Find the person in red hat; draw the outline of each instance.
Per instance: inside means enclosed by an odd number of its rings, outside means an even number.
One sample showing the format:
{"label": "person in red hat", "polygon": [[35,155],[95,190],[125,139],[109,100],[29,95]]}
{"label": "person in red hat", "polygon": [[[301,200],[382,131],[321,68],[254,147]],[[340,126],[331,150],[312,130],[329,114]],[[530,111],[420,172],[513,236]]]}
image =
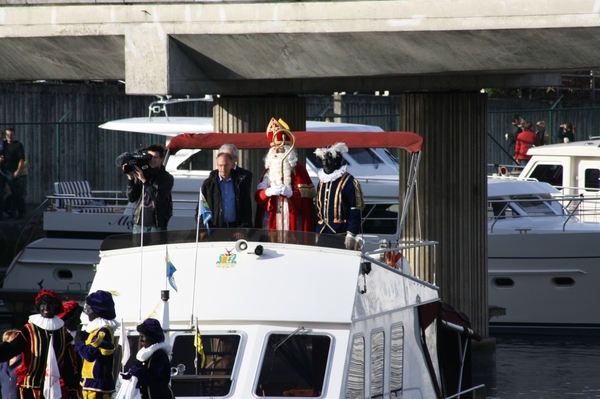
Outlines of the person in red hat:
{"label": "person in red hat", "polygon": [[114,340],[114,332],[120,325],[116,320],[115,305],[111,294],[106,291],[99,290],[88,294],[84,308],[90,322],[86,327],[84,332],[78,332],[75,339],[75,346],[77,353],[83,360],[81,383],[84,399],[109,399],[115,390],[115,383],[113,375],[115,345]]}
{"label": "person in red hat", "polygon": [[[22,365],[16,370],[17,378],[17,385],[21,399],[41,399],[44,382],[46,365],[49,351],[53,349],[60,373],[61,381],[66,387],[68,398],[79,398],[78,388],[79,384],[79,378],[73,345],[70,345],[73,339],[64,326],[64,322],[56,315],[64,311],[62,301],[58,295],[50,290],[41,290],[35,298],[35,308],[38,313],[30,316],[28,322],[19,330],[19,334],[11,341],[0,344],[0,361],[7,361],[21,352],[22,358]],[[53,347],[49,346],[51,336],[54,343]]]}
{"label": "person in red hat", "polygon": [[267,129],[267,134],[271,147],[265,158],[265,170],[255,193],[257,208],[255,223],[255,227],[273,230],[296,230],[313,232],[315,228],[314,221],[315,212],[313,202],[316,195],[316,191],[305,167],[298,163],[297,151],[292,147],[293,135],[283,120],[278,121],[272,118]]}
{"label": "person in red hat", "polygon": [[81,322],[81,315],[83,311],[83,307],[77,301],[71,300],[63,303],[63,311],[57,315],[58,317],[63,320],[65,326],[70,334],[75,337],[76,332],[80,330]]}

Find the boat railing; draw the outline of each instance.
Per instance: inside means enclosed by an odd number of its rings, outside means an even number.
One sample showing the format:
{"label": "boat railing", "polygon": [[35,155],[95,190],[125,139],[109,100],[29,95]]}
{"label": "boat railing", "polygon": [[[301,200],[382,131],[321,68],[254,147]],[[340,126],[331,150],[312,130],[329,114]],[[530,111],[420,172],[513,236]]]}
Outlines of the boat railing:
{"label": "boat railing", "polygon": [[473,399],[486,399],[486,389],[485,384],[481,384],[454,394],[445,398],[446,399],[451,399],[455,398],[466,399],[468,398]]}
{"label": "boat railing", "polygon": [[[554,218],[561,221],[563,231],[567,230],[568,226],[574,223],[596,223],[600,222],[600,196],[586,197],[582,195],[549,195],[543,198],[538,196],[528,195],[516,195],[509,198],[488,199],[488,222],[492,222],[489,228],[492,233],[498,221],[523,217],[534,219],[545,218]],[[514,203],[520,206],[520,210],[514,210],[510,205]]]}
{"label": "boat railing", "polygon": [[487,175],[489,176],[493,175],[509,177],[518,177],[521,173],[524,168],[524,166],[513,164],[501,164],[496,163],[492,164],[487,164]]}
{"label": "boat railing", "polygon": [[[46,211],[58,212],[57,211],[80,213],[98,213],[103,210],[107,213],[124,213],[126,209],[131,207],[132,205],[128,200],[123,191],[112,191],[94,191],[93,194],[110,194],[106,196],[95,195],[91,197],[86,195],[68,194],[55,194],[46,196],[45,204],[47,204]],[[198,200],[173,199],[173,206],[174,210],[188,210],[193,208],[198,204]]]}
{"label": "boat railing", "polygon": [[389,242],[382,243],[378,249],[366,252],[362,255],[364,259],[381,266],[386,266],[397,270],[405,275],[409,278],[421,283],[426,282],[431,285],[432,288],[436,288],[436,252],[438,242],[434,241],[420,240],[403,240],[398,242],[397,245],[389,245]]}

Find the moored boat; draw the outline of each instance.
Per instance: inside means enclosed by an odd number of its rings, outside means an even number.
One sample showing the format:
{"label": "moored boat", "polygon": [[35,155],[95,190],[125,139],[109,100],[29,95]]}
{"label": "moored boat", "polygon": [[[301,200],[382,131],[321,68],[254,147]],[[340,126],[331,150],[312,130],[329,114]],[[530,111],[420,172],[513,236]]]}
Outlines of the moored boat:
{"label": "moored boat", "polygon": [[[118,317],[123,322],[131,347],[135,348],[138,340],[135,325],[148,316],[160,320],[173,349],[171,385],[177,398],[228,397],[232,398],[301,396],[327,398],[404,397],[419,398],[484,397],[484,385],[473,387],[470,380],[469,342],[476,334],[470,329],[467,317],[441,303],[436,286],[388,265],[383,256],[385,252],[408,253],[430,250],[436,243],[424,241],[402,242],[392,248],[356,251],[341,249],[343,237],[328,236],[329,241],[313,233],[254,229],[211,229],[211,235],[201,235],[195,230],[148,234],[143,237],[128,235],[110,237],[104,241],[91,291],[104,290],[113,293]],[[407,210],[416,180],[422,140],[413,133],[389,133],[391,147],[402,147],[412,153],[407,195],[402,202],[402,209]],[[181,148],[219,148],[223,134],[178,136],[168,147],[174,152]],[[297,133],[297,147],[322,145],[321,139],[309,139],[310,133]],[[241,138],[235,144],[242,148],[255,145],[255,138]],[[358,145],[346,139],[349,147]]]}
{"label": "moored boat", "polygon": [[600,248],[597,244],[600,239],[600,224],[580,221],[564,204],[581,202],[583,198],[570,196],[566,197],[548,183],[497,177],[489,177],[488,182],[488,301],[490,305],[505,308],[505,316],[490,318],[490,332],[549,333],[586,333],[597,334],[600,330],[600,310],[583,304],[595,303],[597,296],[597,283],[600,279]]}

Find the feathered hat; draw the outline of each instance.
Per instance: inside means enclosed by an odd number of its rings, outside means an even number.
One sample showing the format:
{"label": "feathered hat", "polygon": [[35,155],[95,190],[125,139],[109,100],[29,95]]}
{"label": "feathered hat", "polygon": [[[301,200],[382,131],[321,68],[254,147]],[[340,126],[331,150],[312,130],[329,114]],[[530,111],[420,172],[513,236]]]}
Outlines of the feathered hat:
{"label": "feathered hat", "polygon": [[348,148],[346,144],[342,142],[339,142],[335,144],[324,148],[319,148],[314,151],[314,154],[318,157],[324,160],[327,156],[329,154],[332,158],[336,158],[342,154],[348,152]]}
{"label": "feathered hat", "polygon": [[71,300],[63,303],[63,311],[57,315],[60,318],[64,320],[66,316],[67,318],[72,312],[77,311],[82,311],[83,308],[81,307],[77,301]]}
{"label": "feathered hat", "polygon": [[157,343],[164,342],[165,338],[164,333],[159,321],[152,318],[148,318],[141,324],[136,327],[137,331],[141,334],[148,335],[153,337]]}
{"label": "feathered hat", "polygon": [[266,133],[271,147],[279,147],[291,144],[291,133],[289,127],[282,119],[277,120],[272,117],[268,125]]}
{"label": "feathered hat", "polygon": [[55,313],[59,314],[63,312],[64,310],[62,300],[54,291],[50,290],[41,290],[37,295],[35,299],[35,305],[37,306],[41,300],[42,299],[47,296],[52,298],[56,300],[58,304],[58,306]]}
{"label": "feathered hat", "polygon": [[111,320],[115,319],[116,315],[115,310],[115,305],[111,294],[106,291],[99,290],[89,294],[86,298],[86,302],[90,307],[95,314],[99,317],[107,320]]}

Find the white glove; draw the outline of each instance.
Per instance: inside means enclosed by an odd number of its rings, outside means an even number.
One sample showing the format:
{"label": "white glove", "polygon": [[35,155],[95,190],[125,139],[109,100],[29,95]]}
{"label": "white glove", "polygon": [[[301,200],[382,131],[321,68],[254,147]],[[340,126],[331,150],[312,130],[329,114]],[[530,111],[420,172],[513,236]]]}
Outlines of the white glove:
{"label": "white glove", "polygon": [[281,194],[281,190],[279,186],[275,187],[272,186],[266,189],[265,190],[265,194],[270,197],[271,196],[277,196]]}
{"label": "white glove", "polygon": [[348,233],[345,238],[344,244],[346,249],[353,250],[355,249],[356,243],[356,238],[352,235],[349,233]]}
{"label": "white glove", "polygon": [[293,191],[286,186],[284,185],[282,185],[281,188],[281,195],[283,195],[288,198],[289,198],[293,195]]}

